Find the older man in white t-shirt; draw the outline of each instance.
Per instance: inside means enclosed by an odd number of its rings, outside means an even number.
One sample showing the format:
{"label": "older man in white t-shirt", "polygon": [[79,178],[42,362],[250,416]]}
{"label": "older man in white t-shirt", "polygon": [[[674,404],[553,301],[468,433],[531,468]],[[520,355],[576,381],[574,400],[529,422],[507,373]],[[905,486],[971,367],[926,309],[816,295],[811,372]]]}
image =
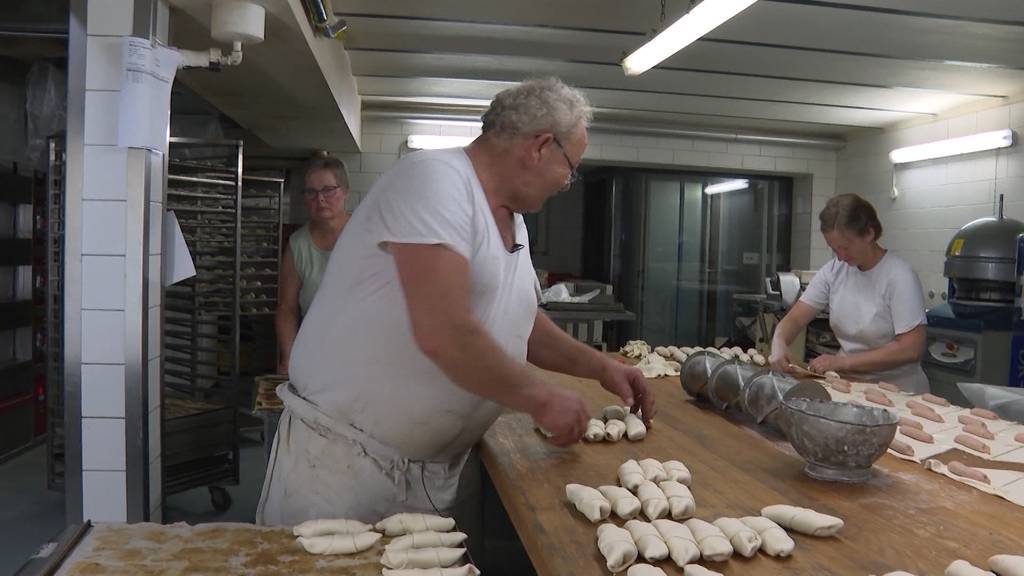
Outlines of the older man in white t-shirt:
{"label": "older man in white t-shirt", "polygon": [[590,110],[583,96],[554,78],[526,82],[499,94],[483,117],[483,134],[466,148],[414,153],[402,159],[377,181],[342,233],[294,344],[290,361],[291,385],[278,389],[286,406],[275,441],[256,519],[263,524],[292,524],[316,517],[345,517],[370,522],[399,511],[449,512],[454,504],[459,474],[470,449],[505,408],[530,414],[558,446],[578,442],[588,422],[588,408],[578,395],[544,379],[526,363],[595,380],[650,419],[654,412],[654,401],[639,370],[619,364],[565,334],[537,309],[538,288],[522,213],[539,210],[547,198],[571,185],[586,145]]}

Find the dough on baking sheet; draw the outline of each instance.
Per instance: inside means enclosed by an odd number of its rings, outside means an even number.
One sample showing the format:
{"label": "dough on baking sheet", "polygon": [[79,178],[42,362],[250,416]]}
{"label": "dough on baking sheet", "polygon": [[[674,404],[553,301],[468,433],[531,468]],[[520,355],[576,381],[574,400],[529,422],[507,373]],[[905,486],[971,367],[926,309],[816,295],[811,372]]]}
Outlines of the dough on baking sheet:
{"label": "dough on baking sheet", "polygon": [[660,487],[652,482],[644,480],[638,487],[636,492],[638,498],[641,502],[641,508],[645,516],[650,520],[654,520],[666,516],[670,509],[668,499]]}
{"label": "dough on baking sheet", "polygon": [[420,569],[392,569],[386,568],[382,569],[382,576],[478,576],[482,573],[473,565],[469,564],[464,566],[444,568]]}
{"label": "dough on baking sheet", "polygon": [[767,555],[775,557],[788,557],[795,548],[795,542],[784,529],[773,521],[762,516],[748,516],[740,519],[743,523],[757,532],[761,538],[762,544],[760,549]]}
{"label": "dough on baking sheet", "polygon": [[743,556],[749,558],[755,555],[762,545],[762,541],[758,532],[748,526],[738,519],[734,518],[723,517],[716,520],[712,523],[717,527],[729,538],[734,550]]}
{"label": "dough on baking sheet", "polygon": [[808,535],[823,537],[833,536],[843,527],[844,523],[842,519],[815,511],[811,509],[783,504],[762,507],[761,515],[770,519],[784,528],[793,530]]}
{"label": "dough on baking sheet", "polygon": [[959,559],[952,562],[944,571],[944,576],[996,576],[993,572],[987,571],[977,567],[962,559]]}
{"label": "dough on baking sheet", "polygon": [[588,422],[586,430],[584,434],[584,439],[590,442],[599,442],[605,440],[605,424],[603,420],[595,418],[591,418]]}
{"label": "dough on baking sheet", "polygon": [[662,490],[669,503],[669,511],[670,515],[673,520],[684,520],[692,517],[695,511],[696,504],[692,493],[686,485],[672,480],[667,480],[658,483],[658,487]]}
{"label": "dough on baking sheet", "polygon": [[605,559],[607,569],[614,574],[622,571],[635,562],[638,552],[636,545],[628,531],[613,524],[605,523],[597,528],[597,541],[599,550]]}
{"label": "dough on baking sheet", "polygon": [[622,406],[616,405],[611,405],[606,407],[602,411],[602,415],[605,420],[623,420],[628,412],[628,409]]}
{"label": "dough on baking sheet", "polygon": [[597,523],[607,518],[611,510],[611,503],[604,497],[600,491],[590,487],[578,484],[571,483],[566,485],[565,489],[566,497],[576,508],[580,512],[592,523]]}
{"label": "dough on baking sheet", "polygon": [[988,560],[989,568],[994,572],[1000,576],[1024,576],[1024,556],[1004,554],[991,556]]}
{"label": "dough on baking sheet", "polygon": [[723,574],[706,568],[698,564],[690,564],[683,567],[683,576],[723,576]]}
{"label": "dough on baking sheet", "polygon": [[639,555],[648,561],[656,561],[664,559],[669,556],[669,550],[666,543],[656,528],[650,523],[634,519],[626,522],[624,527],[631,535],[637,547]]}
{"label": "dough on baking sheet", "polygon": [[321,536],[305,537],[300,536],[297,540],[308,553],[329,555],[334,554],[354,554],[371,548],[382,538],[382,534],[375,532],[364,532],[359,534],[330,534]]}
{"label": "dough on baking sheet", "polygon": [[394,539],[385,546],[385,549],[392,549],[397,550],[415,548],[448,547],[457,547],[463,544],[468,536],[462,532],[444,532],[426,531],[424,532],[417,532],[398,537]]}
{"label": "dough on baking sheet", "polygon": [[647,458],[639,461],[638,463],[644,473],[646,479],[656,483],[669,479],[667,473],[661,462],[652,458]]}
{"label": "dough on baking sheet", "polygon": [[624,421],[626,426],[626,436],[631,441],[638,441],[644,439],[647,434],[647,427],[639,417],[632,413],[627,413]]}
{"label": "dough on baking sheet", "polygon": [[665,470],[669,480],[673,480],[681,483],[685,485],[690,486],[692,482],[692,475],[688,468],[683,463],[676,460],[669,460],[662,463],[663,469]]}
{"label": "dough on baking sheet", "polygon": [[947,465],[937,460],[931,459],[924,462],[926,468],[973,487],[984,492],[996,495],[1024,508],[1024,472],[1007,470],[973,467],[988,478],[989,482],[985,483],[969,478],[955,474],[949,470]]}
{"label": "dough on baking sheet", "polygon": [[700,558],[700,549],[691,531],[683,524],[667,519],[659,519],[651,522],[661,535],[668,547],[670,557],[678,566],[682,567]]}
{"label": "dough on baking sheet", "polygon": [[623,463],[618,470],[618,477],[621,485],[626,488],[635,493],[639,487],[646,479],[642,469],[636,460],[630,459]]}
{"label": "dough on baking sheet", "polygon": [[607,485],[598,487],[598,491],[606,498],[611,505],[612,512],[621,519],[628,520],[634,518],[640,513],[641,507],[641,503],[634,494],[625,488],[618,486]]}
{"label": "dough on baking sheet", "polygon": [[433,548],[423,548],[396,550],[385,550],[380,563],[389,568],[422,568],[449,567],[459,561],[465,553],[465,548],[446,548],[437,547]]}
{"label": "dough on baking sheet", "polygon": [[343,519],[315,519],[306,521],[294,526],[292,530],[294,536],[311,537],[332,534],[359,534],[373,530],[374,526],[363,523],[355,520]]}
{"label": "dough on baking sheet", "polygon": [[636,564],[628,568],[625,576],[667,576],[665,572],[661,568],[647,564]]}
{"label": "dough on baking sheet", "polygon": [[609,419],[605,424],[605,440],[612,442],[618,442],[626,432],[626,425],[622,420],[614,419]]}
{"label": "dough on baking sheet", "polygon": [[452,530],[455,526],[455,519],[435,515],[416,513],[398,513],[384,519],[376,524],[376,529],[390,537],[403,535],[415,532],[428,531],[437,531],[446,532]]}
{"label": "dough on baking sheet", "polygon": [[727,561],[733,553],[733,548],[729,540],[718,527],[701,519],[692,518],[683,523],[689,528],[698,544],[703,558],[708,561]]}

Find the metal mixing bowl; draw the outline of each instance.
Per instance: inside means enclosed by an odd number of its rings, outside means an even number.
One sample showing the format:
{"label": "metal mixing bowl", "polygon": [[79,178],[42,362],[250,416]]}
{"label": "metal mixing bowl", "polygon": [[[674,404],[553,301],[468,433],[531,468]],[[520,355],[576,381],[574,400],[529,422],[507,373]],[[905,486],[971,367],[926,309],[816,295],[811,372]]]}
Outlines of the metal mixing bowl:
{"label": "metal mixing bowl", "polygon": [[754,418],[757,423],[764,423],[779,430],[783,429],[782,421],[786,415],[780,408],[782,401],[789,398],[803,398],[829,400],[830,396],[827,390],[819,383],[807,380],[799,381],[787,375],[772,371],[764,371],[754,376],[742,390],[741,407],[743,411]]}
{"label": "metal mixing bowl", "polygon": [[696,352],[688,357],[681,370],[680,375],[681,385],[690,396],[696,399],[707,399],[706,388],[712,372],[716,366],[725,361],[724,357],[717,353],[705,350]]}
{"label": "metal mixing bowl", "polygon": [[718,364],[711,374],[706,393],[713,406],[721,410],[725,410],[730,407],[735,407],[739,405],[744,388],[760,373],[766,370],[759,366],[746,363],[734,358]]}
{"label": "metal mixing bowl", "polygon": [[870,479],[872,465],[886,450],[895,436],[899,419],[897,415],[884,409],[853,404],[802,398],[789,398],[782,401],[783,419],[783,430],[793,447],[807,462],[804,472],[810,477],[821,480],[857,483]]}

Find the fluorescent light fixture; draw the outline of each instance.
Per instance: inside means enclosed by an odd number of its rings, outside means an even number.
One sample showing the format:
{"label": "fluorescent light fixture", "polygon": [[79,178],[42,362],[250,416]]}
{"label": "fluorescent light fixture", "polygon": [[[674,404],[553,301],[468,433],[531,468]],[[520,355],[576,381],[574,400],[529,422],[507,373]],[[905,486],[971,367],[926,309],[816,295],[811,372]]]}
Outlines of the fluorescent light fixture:
{"label": "fluorescent light fixture", "polygon": [[1008,147],[1013,144],[1013,132],[1009,129],[1003,129],[917,145],[892,150],[888,155],[893,164],[900,164],[938,158]]}
{"label": "fluorescent light fixture", "polygon": [[624,59],[621,64],[626,75],[633,76],[641,74],[711,31],[751,5],[758,0],[704,0],[671,25]]}
{"label": "fluorescent light fixture", "polygon": [[710,195],[733,191],[745,189],[749,187],[749,180],[745,179],[735,179],[706,186],[703,193]]}
{"label": "fluorescent light fixture", "polygon": [[475,138],[470,136],[449,136],[427,135],[409,135],[407,141],[408,148],[413,149],[433,150],[466,146],[472,142]]}

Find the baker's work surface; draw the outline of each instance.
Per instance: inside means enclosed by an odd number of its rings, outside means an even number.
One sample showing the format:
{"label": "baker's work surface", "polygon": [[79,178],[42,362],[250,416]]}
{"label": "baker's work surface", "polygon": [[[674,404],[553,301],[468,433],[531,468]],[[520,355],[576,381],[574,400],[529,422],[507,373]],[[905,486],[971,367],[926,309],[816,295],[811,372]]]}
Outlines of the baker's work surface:
{"label": "baker's work surface", "polygon": [[[593,486],[617,484],[617,467],[627,459],[681,460],[691,469],[697,517],[709,521],[722,517],[757,515],[763,506],[785,503],[809,508],[845,519],[845,526],[835,538],[817,538],[791,533],[797,547],[790,558],[778,559],[759,554],[750,559],[735,556],[725,563],[701,563],[726,575],[868,575],[903,570],[918,574],[942,574],[947,565],[960,557],[982,567],[993,554],[1021,554],[1024,550],[1024,516],[1020,508],[929,471],[921,466],[886,454],[874,465],[872,480],[854,485],[814,481],[801,473],[805,463],[781,436],[765,438],[738,414],[727,415],[697,406],[681,389],[678,378],[647,380],[656,393],[658,413],[647,438],[640,442],[578,444],[568,450],[549,445],[534,429],[530,417],[516,413],[502,416],[483,439],[482,459],[539,576],[609,574],[596,545],[596,528],[566,501],[564,487],[568,482]],[[545,376],[581,393],[594,415],[617,400],[593,381],[548,372]],[[683,573],[670,560],[656,563],[670,575]]]}

